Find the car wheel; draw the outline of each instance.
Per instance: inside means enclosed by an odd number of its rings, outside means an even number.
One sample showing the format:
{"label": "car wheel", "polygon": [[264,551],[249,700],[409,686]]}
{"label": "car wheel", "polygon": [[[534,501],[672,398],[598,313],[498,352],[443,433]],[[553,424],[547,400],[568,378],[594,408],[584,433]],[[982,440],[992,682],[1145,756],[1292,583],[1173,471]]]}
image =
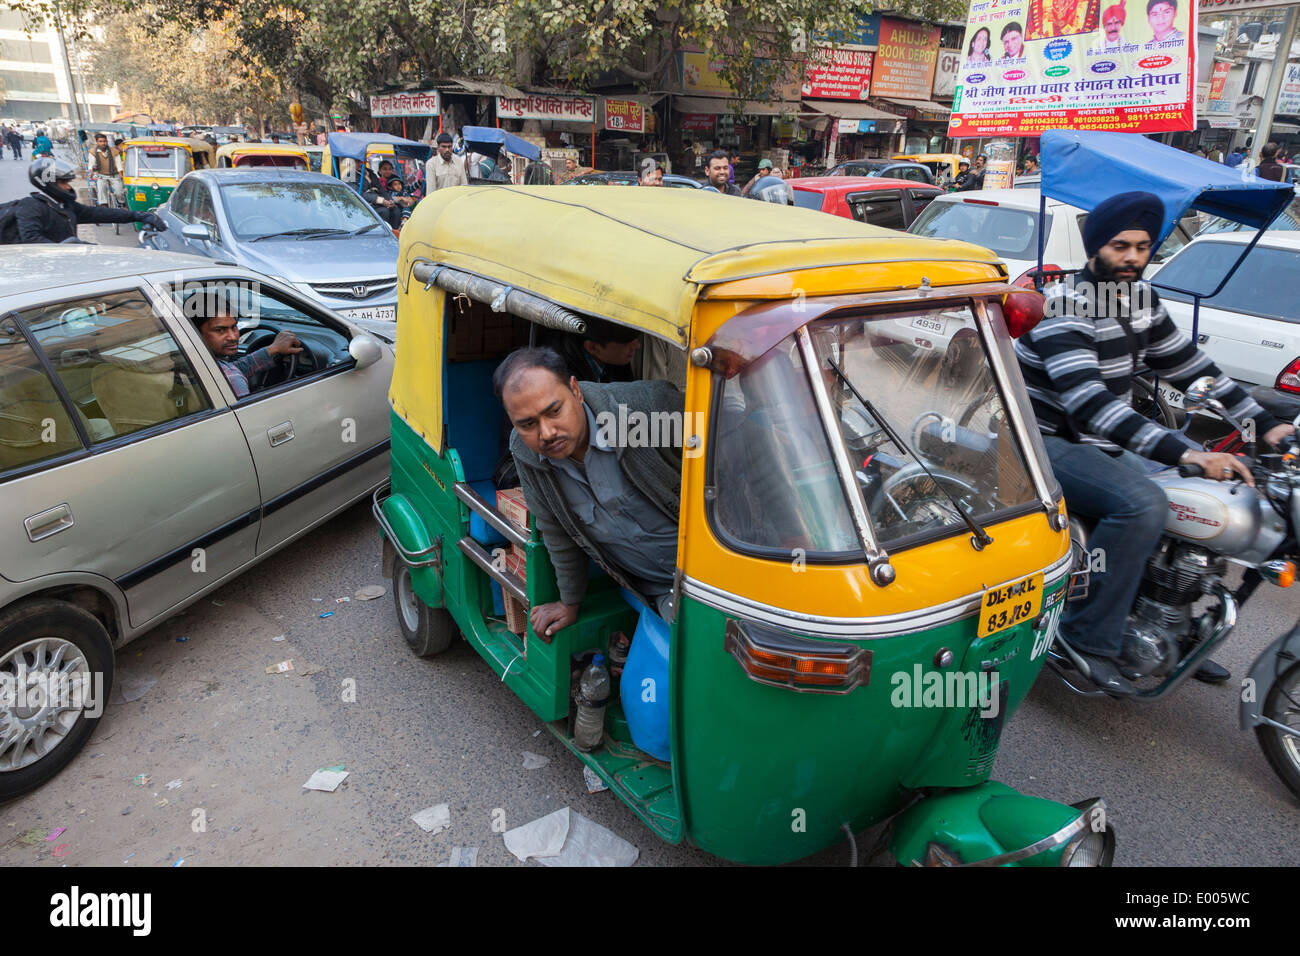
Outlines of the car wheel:
{"label": "car wheel", "polygon": [[93,733],[111,691],[114,663],[111,641],[103,625],[91,614],[64,601],[45,600],[0,612],[0,799],[11,798],[35,789],[53,777],[71,761]]}
{"label": "car wheel", "polygon": [[444,608],[431,608],[421,600],[414,590],[410,568],[399,561],[394,578],[394,595],[399,627],[404,639],[413,652],[420,657],[432,657],[444,652],[451,644],[459,631],[450,613]]}

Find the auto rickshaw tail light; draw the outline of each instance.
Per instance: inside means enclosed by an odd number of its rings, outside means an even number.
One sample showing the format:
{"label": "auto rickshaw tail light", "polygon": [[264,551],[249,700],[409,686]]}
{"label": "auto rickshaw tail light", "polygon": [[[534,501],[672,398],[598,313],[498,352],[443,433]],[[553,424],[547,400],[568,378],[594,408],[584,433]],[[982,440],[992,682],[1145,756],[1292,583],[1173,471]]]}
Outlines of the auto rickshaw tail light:
{"label": "auto rickshaw tail light", "polygon": [[723,648],[735,658],[746,675],[757,682],[799,692],[845,694],[869,681],[871,652],[854,646],[820,641],[802,637],[759,623],[732,619],[727,622]]}
{"label": "auto rickshaw tail light", "polygon": [[1012,338],[1017,338],[1034,328],[1044,318],[1044,298],[1041,293],[1028,290],[1007,293],[1003,298],[1003,314],[1008,331]]}

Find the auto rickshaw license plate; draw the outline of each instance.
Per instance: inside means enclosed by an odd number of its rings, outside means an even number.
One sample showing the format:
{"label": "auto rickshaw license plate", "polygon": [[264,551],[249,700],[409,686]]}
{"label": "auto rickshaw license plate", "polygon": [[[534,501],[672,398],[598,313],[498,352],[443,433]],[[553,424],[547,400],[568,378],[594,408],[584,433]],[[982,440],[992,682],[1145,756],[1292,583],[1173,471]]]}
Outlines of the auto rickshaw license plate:
{"label": "auto rickshaw license plate", "polygon": [[984,594],[981,606],[977,638],[983,638],[1036,617],[1041,609],[1042,601],[1043,573],[1039,572],[1024,578],[987,590]]}

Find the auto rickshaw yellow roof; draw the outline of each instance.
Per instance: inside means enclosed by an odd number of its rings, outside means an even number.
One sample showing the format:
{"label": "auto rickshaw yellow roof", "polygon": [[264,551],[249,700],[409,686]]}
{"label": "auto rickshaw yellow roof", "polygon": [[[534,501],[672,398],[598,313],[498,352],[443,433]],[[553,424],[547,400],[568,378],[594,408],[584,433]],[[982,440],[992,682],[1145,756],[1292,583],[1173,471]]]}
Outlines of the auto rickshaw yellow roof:
{"label": "auto rickshaw yellow roof", "polygon": [[298,144],[268,143],[231,142],[219,146],[216,151],[218,158],[241,154],[278,155],[289,155],[307,158],[306,150]]}
{"label": "auto rickshaw yellow roof", "polygon": [[168,137],[136,137],[125,141],[122,145],[124,149],[131,146],[139,146],[143,147],[154,146],[161,146],[183,148],[192,153],[198,146],[188,138]]}
{"label": "auto rickshaw yellow roof", "polygon": [[960,241],[922,238],[815,211],[731,197],[694,189],[584,186],[480,186],[439,189],[421,202],[402,231],[399,275],[405,284],[416,261],[430,260],[513,285],[576,311],[613,320],[686,344],[696,298],[708,287],[730,281],[818,268],[897,261],[969,262],[981,279],[998,258],[986,249]]}

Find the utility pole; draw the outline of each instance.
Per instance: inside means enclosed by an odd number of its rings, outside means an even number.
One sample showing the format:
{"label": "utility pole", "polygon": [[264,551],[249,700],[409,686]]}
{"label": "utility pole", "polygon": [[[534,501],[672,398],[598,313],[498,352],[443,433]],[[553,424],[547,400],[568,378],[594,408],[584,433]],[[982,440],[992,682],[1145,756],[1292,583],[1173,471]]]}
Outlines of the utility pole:
{"label": "utility pole", "polygon": [[73,115],[78,130],[83,129],[85,124],[78,99],[68,56],[68,49],[63,30],[61,8],[57,0],[55,0],[54,6],[55,12],[55,24],[60,43],[60,48],[71,98]]}
{"label": "utility pole", "polygon": [[1252,142],[1249,160],[1253,168],[1258,166],[1262,146],[1268,142],[1284,78],[1297,23],[1297,6],[1289,6],[1287,10],[1284,24],[1277,46],[1270,73],[1269,81],[1257,124],[1256,133]]}

